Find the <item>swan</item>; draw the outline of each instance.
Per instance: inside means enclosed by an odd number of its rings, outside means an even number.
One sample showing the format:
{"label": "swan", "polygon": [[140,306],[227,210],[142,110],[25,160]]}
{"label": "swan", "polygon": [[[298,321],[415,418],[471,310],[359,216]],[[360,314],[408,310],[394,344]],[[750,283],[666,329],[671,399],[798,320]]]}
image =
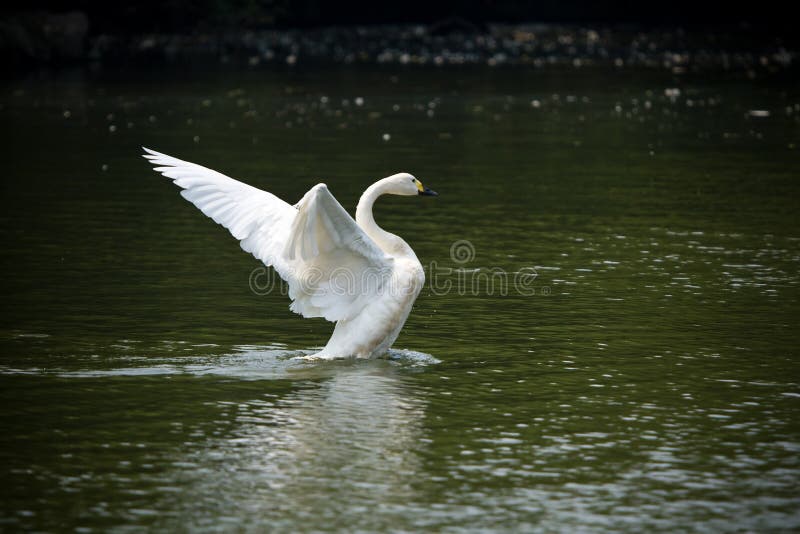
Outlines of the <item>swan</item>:
{"label": "swan", "polygon": [[374,201],[383,194],[411,196],[437,196],[436,192],[424,187],[420,181],[408,173],[398,173],[378,181],[367,188],[358,202],[354,221],[323,183],[315,185],[293,206],[271,194],[202,166],[175,158],[144,147],[143,157],[156,166],[154,170],[173,180],[182,190],[181,195],[214,221],[228,229],[244,250],[274,269],[288,284],[292,311],[308,318],[321,317],[335,323],[334,331],[324,349],[308,357],[313,359],[370,358],[385,354],[398,336],[425,281],[423,268],[412,248],[401,238],[382,229],[375,222],[372,211]]}

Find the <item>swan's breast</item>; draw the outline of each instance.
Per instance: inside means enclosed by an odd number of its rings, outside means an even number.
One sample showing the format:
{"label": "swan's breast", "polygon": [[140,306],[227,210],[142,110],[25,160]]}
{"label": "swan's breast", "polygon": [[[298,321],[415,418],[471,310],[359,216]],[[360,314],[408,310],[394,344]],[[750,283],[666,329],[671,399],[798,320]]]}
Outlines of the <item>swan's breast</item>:
{"label": "swan's breast", "polygon": [[323,357],[344,356],[353,356],[365,358],[383,354],[396,339],[412,308],[414,302],[425,283],[425,275],[421,264],[414,258],[395,258],[390,283],[356,316],[348,320],[339,321],[329,342],[319,355]]}
{"label": "swan's breast", "polygon": [[395,260],[395,267],[393,275],[393,280],[394,284],[398,290],[397,301],[405,303],[406,299],[401,297],[410,298],[411,304],[414,301],[425,283],[425,276],[423,267],[416,258],[401,258]]}

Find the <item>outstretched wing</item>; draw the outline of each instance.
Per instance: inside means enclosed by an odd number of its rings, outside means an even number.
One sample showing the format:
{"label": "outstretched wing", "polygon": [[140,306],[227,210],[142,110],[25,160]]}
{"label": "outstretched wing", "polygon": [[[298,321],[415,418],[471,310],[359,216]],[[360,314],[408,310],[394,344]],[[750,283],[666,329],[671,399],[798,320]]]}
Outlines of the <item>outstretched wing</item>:
{"label": "outstretched wing", "polygon": [[242,248],[276,270],[289,286],[289,295],[292,300],[291,310],[306,317],[323,317],[331,321],[348,319],[358,314],[366,304],[389,287],[393,259],[385,254],[361,229],[330,193],[324,184],[315,185],[294,207],[269,193],[233,179],[210,169],[144,148],[145,158],[157,166],[155,170],[170,178],[183,189],[181,194],[216,222],[227,228],[240,243]]}
{"label": "outstretched wing", "polygon": [[356,223],[329,191],[325,184],[318,184],[311,189],[296,206],[298,211],[291,227],[284,251],[283,258],[292,270],[294,281],[289,280],[290,290],[289,295],[293,302],[291,309],[307,317],[324,317],[331,321],[348,319],[358,314],[368,302],[373,300],[389,289],[393,259],[382,251],[375,243]]}

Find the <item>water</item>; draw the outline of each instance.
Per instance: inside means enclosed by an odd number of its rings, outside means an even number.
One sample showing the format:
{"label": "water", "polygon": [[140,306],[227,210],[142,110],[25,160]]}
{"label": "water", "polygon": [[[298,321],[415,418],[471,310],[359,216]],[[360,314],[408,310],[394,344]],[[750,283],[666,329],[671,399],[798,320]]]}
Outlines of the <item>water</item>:
{"label": "water", "polygon": [[[791,81],[624,70],[419,69],[341,68],[315,71],[87,74],[4,83],[0,95],[4,157],[1,339],[0,528],[40,530],[405,530],[674,531],[789,530],[800,528],[800,366],[796,339],[800,250],[797,176],[800,140],[800,91]],[[280,288],[258,295],[248,283],[259,264],[139,158],[141,144],[209,166],[293,201],[320,180],[352,211],[363,188],[376,179],[405,169],[441,194],[437,199],[386,198],[377,205],[377,221],[412,244],[428,272],[429,282],[388,359],[313,363],[295,359],[325,344],[332,325],[292,315]]]}

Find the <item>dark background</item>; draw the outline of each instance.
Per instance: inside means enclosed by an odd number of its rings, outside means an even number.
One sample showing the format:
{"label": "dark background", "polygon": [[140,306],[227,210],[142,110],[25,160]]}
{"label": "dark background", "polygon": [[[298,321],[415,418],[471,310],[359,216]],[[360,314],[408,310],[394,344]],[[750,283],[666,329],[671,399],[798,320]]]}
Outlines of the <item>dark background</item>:
{"label": "dark background", "polygon": [[137,2],[116,2],[108,0],[86,0],[64,1],[42,0],[32,1],[13,0],[3,4],[2,13],[6,17],[25,12],[43,11],[54,12],[81,11],[88,16],[91,33],[191,32],[240,28],[260,29],[362,24],[423,23],[432,24],[455,16],[479,27],[488,22],[516,22],[637,24],[647,26],[723,26],[743,24],[767,31],[778,28],[788,30],[795,21],[788,13],[791,2],[782,3],[775,0],[748,3],[680,0],[647,2],[626,0],[599,2],[588,0],[542,0],[527,2],[504,0],[429,1],[419,0],[393,0],[364,3],[315,0],[148,0]]}

